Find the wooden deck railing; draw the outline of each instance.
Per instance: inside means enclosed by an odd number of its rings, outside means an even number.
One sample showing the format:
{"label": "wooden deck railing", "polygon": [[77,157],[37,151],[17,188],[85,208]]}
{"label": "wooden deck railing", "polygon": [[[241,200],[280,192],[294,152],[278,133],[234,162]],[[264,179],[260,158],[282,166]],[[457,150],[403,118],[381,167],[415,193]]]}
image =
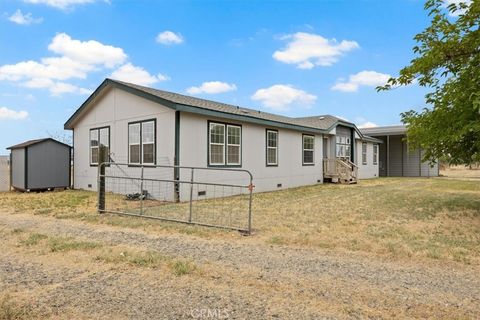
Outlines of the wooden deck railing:
{"label": "wooden deck railing", "polygon": [[342,181],[357,181],[358,175],[358,166],[352,162],[347,158],[336,158],[332,159],[323,159],[323,164],[324,176],[328,178],[337,178]]}

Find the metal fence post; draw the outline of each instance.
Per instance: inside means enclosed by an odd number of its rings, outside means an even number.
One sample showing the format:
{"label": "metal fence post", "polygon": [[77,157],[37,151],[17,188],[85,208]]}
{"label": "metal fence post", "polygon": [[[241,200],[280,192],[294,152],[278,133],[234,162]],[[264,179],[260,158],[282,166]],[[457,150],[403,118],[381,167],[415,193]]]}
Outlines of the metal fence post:
{"label": "metal fence post", "polygon": [[140,194],[140,214],[143,215],[143,209],[144,191],[144,167],[142,164],[141,169],[141,173]]}
{"label": "metal fence post", "polygon": [[253,178],[250,172],[249,171],[250,179],[250,183],[248,187],[249,191],[249,200],[248,225],[248,234],[251,234],[252,216],[252,207],[253,189],[254,187],[253,182]]}
{"label": "metal fence post", "polygon": [[99,158],[98,163],[99,161],[98,170],[98,212],[100,213],[104,213],[105,209],[105,147],[102,145],[100,145],[98,150],[99,154],[98,155]]}
{"label": "metal fence post", "polygon": [[189,210],[189,218],[188,220],[191,224],[192,220],[192,216],[193,196],[193,191],[194,173],[194,168],[191,168],[191,172],[190,187]]}

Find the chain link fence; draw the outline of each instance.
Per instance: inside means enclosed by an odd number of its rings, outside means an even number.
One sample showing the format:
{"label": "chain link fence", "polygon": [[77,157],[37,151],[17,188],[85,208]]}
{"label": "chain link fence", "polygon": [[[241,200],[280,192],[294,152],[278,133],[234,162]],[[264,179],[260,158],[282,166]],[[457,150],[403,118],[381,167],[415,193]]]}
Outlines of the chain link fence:
{"label": "chain link fence", "polygon": [[252,220],[252,207],[253,177],[249,171],[239,169],[217,168],[189,167],[165,165],[143,166],[132,166],[125,163],[108,162],[100,165],[98,173],[98,208],[100,213],[106,212],[200,225],[232,229],[250,233]]}

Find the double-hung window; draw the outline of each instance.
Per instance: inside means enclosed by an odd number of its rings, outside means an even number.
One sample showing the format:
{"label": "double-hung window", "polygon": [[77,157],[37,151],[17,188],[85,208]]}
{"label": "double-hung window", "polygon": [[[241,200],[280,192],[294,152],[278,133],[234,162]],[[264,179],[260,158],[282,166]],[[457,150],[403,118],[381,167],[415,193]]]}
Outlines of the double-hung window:
{"label": "double-hung window", "polygon": [[90,143],[90,165],[98,165],[100,160],[100,147],[102,146],[104,151],[104,155],[103,159],[107,162],[110,161],[109,158],[110,150],[109,152],[110,136],[110,127],[104,127],[102,128],[95,128],[90,130],[90,135],[89,139]]}
{"label": "double-hung window", "polygon": [[313,165],[314,163],[314,136],[310,135],[303,135],[303,140],[302,157],[303,165]]}
{"label": "double-hung window", "polygon": [[378,146],[379,145],[375,144],[373,146],[373,164],[376,165],[378,164]]}
{"label": "double-hung window", "polygon": [[241,166],[241,126],[213,122],[209,122],[209,149],[208,164],[211,166],[219,166],[223,165],[230,166]]}
{"label": "double-hung window", "polygon": [[274,166],[278,165],[278,131],[274,130],[267,130],[266,133],[266,162],[267,166]]}
{"label": "double-hung window", "polygon": [[128,128],[128,138],[129,160],[129,164],[138,165],[142,164],[145,165],[154,165],[156,158],[155,156],[156,152],[155,147],[156,143],[156,124],[155,120],[148,120],[134,123],[129,123]]}
{"label": "double-hung window", "polygon": [[362,163],[363,165],[367,165],[367,143],[363,142],[362,145]]}

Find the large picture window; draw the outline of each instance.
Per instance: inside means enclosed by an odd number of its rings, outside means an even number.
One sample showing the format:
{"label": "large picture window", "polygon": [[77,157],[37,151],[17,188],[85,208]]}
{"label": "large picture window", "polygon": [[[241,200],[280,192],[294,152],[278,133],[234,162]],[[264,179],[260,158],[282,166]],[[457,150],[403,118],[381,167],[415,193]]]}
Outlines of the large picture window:
{"label": "large picture window", "polygon": [[363,165],[367,165],[367,143],[363,142],[365,143],[362,143],[362,163]]}
{"label": "large picture window", "polygon": [[267,166],[274,166],[278,165],[278,131],[274,130],[267,130],[266,133],[266,162]]}
{"label": "large picture window", "polygon": [[310,135],[303,135],[303,152],[302,157],[303,165],[313,165],[314,163],[314,136]]}
{"label": "large picture window", "polygon": [[339,158],[346,158],[350,159],[351,155],[351,141],[350,137],[340,136],[336,136],[336,157]]}
{"label": "large picture window", "polygon": [[213,122],[209,122],[209,149],[208,164],[212,166],[219,166],[223,165],[232,166],[241,166],[241,126]]}
{"label": "large picture window", "polygon": [[100,146],[104,146],[104,156],[103,158],[106,162],[110,161],[109,157],[110,151],[109,147],[110,143],[110,127],[105,127],[101,128],[95,128],[90,130],[90,135],[89,139],[90,147],[90,165],[98,165],[100,158],[99,154],[100,150]]}
{"label": "large picture window", "polygon": [[156,120],[148,120],[128,124],[128,142],[129,164],[138,165],[142,164],[145,165],[154,165],[156,161],[156,124]]}

